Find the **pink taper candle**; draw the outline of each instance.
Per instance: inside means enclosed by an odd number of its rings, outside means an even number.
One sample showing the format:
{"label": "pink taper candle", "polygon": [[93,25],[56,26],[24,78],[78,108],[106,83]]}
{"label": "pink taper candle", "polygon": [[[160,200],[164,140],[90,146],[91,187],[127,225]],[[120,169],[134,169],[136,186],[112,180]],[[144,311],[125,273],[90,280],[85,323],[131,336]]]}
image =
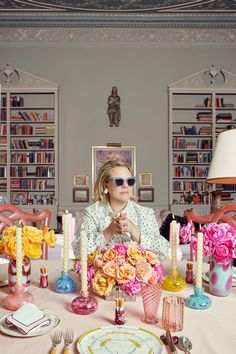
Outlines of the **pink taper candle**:
{"label": "pink taper candle", "polygon": [[196,274],[196,285],[195,283],[196,288],[202,288],[202,267],[203,249],[203,234],[202,232],[198,232],[197,237],[197,257]]}
{"label": "pink taper candle", "polygon": [[16,227],[16,284],[20,286],[22,285],[22,228],[20,225]]}
{"label": "pink taper candle", "polygon": [[87,280],[87,236],[84,228],[82,224],[81,228],[80,237],[80,249],[81,267],[81,289],[82,295],[86,296],[88,295]]}

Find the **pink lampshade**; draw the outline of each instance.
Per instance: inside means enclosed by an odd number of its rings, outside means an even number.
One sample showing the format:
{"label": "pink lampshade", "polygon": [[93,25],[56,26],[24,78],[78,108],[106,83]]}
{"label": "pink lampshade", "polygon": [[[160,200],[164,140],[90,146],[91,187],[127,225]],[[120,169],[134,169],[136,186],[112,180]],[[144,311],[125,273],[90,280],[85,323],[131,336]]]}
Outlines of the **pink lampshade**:
{"label": "pink lampshade", "polygon": [[219,134],[216,146],[211,163],[210,169],[208,174],[207,181],[208,183],[217,184],[236,184],[236,129],[231,129],[223,132]]}

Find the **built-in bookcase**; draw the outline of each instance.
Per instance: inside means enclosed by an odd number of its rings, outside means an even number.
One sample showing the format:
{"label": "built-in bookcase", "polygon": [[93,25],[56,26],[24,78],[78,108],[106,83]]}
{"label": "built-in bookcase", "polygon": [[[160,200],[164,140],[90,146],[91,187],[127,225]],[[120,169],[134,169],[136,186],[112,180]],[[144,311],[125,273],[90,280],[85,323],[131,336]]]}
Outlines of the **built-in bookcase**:
{"label": "built-in bookcase", "polygon": [[235,185],[208,185],[206,181],[218,134],[224,130],[236,127],[236,75],[221,69],[219,70],[212,66],[211,67],[191,76],[170,85],[168,89],[169,91],[169,201],[172,211],[177,213],[179,208],[182,214],[184,209],[195,208],[200,212],[205,213],[210,212],[210,208],[212,193],[212,189],[222,191],[222,203],[230,203],[236,201],[236,189]]}
{"label": "built-in bookcase", "polygon": [[[57,207],[58,195],[58,163],[57,158],[58,144],[57,140],[58,132],[58,85],[23,71],[6,66],[2,71],[1,82],[1,108],[0,131],[0,188],[1,202],[5,202],[18,205],[25,210],[33,211],[33,209],[39,210],[46,207],[53,211],[53,226],[56,226]],[[9,75],[11,69],[12,74]]]}

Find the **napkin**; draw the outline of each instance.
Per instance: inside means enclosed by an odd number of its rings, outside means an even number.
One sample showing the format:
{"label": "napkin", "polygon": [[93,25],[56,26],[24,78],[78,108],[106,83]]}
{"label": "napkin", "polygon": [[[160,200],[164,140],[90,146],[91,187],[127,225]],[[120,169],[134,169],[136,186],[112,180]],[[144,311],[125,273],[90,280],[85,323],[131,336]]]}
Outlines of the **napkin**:
{"label": "napkin", "polygon": [[50,318],[42,311],[35,305],[31,303],[25,303],[14,313],[11,314],[6,317],[5,322],[8,327],[12,327],[12,326],[21,332],[26,335],[32,331],[33,330],[42,326],[49,325],[50,323]]}

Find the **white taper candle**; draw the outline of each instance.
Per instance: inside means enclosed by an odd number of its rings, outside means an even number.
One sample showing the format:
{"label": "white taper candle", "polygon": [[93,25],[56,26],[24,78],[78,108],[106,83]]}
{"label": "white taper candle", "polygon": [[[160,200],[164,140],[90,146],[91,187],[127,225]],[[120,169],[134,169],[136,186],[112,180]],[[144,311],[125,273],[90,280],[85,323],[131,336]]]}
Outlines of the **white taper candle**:
{"label": "white taper candle", "polygon": [[72,215],[67,212],[69,211],[66,211],[62,218],[63,234],[63,270],[64,272],[68,272],[68,253],[69,249],[68,245],[69,239],[69,227],[71,216]]}
{"label": "white taper candle", "polygon": [[195,283],[196,288],[202,288],[202,267],[203,249],[203,234],[202,232],[198,232],[197,235],[197,257],[196,274],[196,285]]}
{"label": "white taper candle", "polygon": [[16,284],[20,286],[22,285],[22,228],[20,225],[16,227]]}
{"label": "white taper candle", "polygon": [[84,228],[82,224],[81,226],[80,239],[80,249],[81,267],[81,291],[84,296],[87,296],[88,294],[87,279],[87,236]]}
{"label": "white taper candle", "polygon": [[170,225],[170,236],[171,250],[172,268],[176,268],[176,263],[177,241],[177,233],[179,229],[177,224],[176,220],[173,220]]}

